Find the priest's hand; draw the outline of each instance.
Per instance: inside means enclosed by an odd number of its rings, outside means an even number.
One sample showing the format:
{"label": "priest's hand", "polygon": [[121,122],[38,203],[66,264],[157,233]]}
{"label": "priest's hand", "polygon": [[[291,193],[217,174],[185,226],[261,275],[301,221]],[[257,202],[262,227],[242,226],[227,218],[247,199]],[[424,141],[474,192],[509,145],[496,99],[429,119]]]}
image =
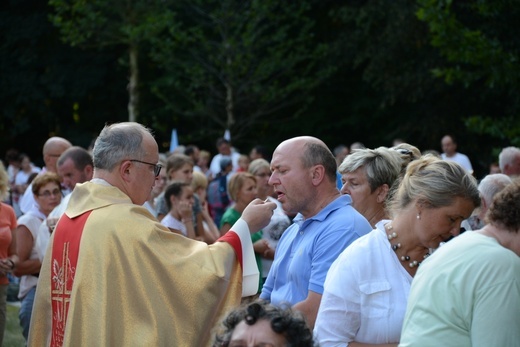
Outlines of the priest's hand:
{"label": "priest's hand", "polygon": [[271,219],[273,212],[276,208],[276,204],[273,202],[266,202],[259,199],[255,199],[246,207],[242,213],[241,217],[248,225],[251,233],[255,233],[267,225],[268,225]]}

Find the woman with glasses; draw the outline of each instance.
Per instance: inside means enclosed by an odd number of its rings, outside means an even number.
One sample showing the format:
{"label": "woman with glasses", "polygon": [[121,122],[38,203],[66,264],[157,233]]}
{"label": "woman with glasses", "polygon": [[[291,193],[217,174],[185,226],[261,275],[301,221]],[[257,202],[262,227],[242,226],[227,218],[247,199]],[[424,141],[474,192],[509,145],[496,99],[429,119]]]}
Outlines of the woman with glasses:
{"label": "woman with glasses", "polygon": [[19,315],[20,323],[24,337],[27,341],[30,323],[31,315],[38,277],[41,265],[36,246],[36,239],[39,228],[42,222],[61,201],[62,195],[60,177],[55,173],[47,172],[37,176],[32,182],[32,191],[36,204],[28,211],[18,219],[16,231],[17,249],[17,253],[19,257],[19,261],[14,272],[15,275],[21,277],[19,293],[18,297],[22,300]]}

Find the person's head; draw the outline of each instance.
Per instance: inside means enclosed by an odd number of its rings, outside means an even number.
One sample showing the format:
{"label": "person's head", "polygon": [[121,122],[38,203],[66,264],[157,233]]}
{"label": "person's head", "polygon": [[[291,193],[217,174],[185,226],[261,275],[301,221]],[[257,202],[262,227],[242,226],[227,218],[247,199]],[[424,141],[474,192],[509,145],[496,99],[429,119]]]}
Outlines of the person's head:
{"label": "person's head", "polygon": [[219,153],[223,155],[227,155],[227,156],[231,155],[231,146],[230,141],[224,138],[218,138],[216,142],[216,147]]}
{"label": "person's head", "polygon": [[226,175],[232,171],[233,169],[233,165],[231,157],[225,156],[223,156],[220,160],[220,173],[224,175]]}
{"label": "person's head", "polygon": [[219,347],[246,346],[252,345],[257,346],[288,347],[312,347],[316,346],[311,329],[308,326],[303,316],[300,312],[292,310],[289,306],[285,307],[278,307],[260,300],[254,302],[243,304],[229,313],[217,328],[212,347]]}
{"label": "person's head", "polygon": [[194,201],[193,190],[190,185],[186,182],[182,181],[174,181],[168,185],[165,190],[164,197],[169,211],[170,210],[175,209],[177,205],[181,202],[188,202],[193,207]]}
{"label": "person's head", "polygon": [[195,145],[189,145],[185,147],[184,154],[188,156],[192,159],[192,160],[195,165],[198,161],[200,155],[200,151],[198,147]]}
{"label": "person's head", "polygon": [[96,139],[93,150],[94,176],[105,180],[125,193],[135,205],[143,205],[148,199],[162,167],[157,164],[159,160],[158,146],[150,130],[139,123],[131,122],[123,122],[105,126]]}
{"label": "person's head", "polygon": [[186,155],[182,154],[172,154],[168,156],[166,166],[166,171],[169,181],[184,181],[189,184],[190,184],[193,177],[193,168],[194,164],[192,159]]}
{"label": "person's head", "polygon": [[[165,169],[162,169],[159,174],[151,193],[151,198],[154,198],[160,195],[165,189],[168,182],[168,179],[167,174]],[[159,163],[162,167],[166,167],[166,161],[160,158]]]}
{"label": "person's head", "polygon": [[389,191],[395,181],[398,177],[401,170],[401,158],[399,152],[384,147],[380,147],[376,149],[363,149],[355,150],[348,156],[345,159],[338,169],[342,177],[343,186],[341,190],[341,194],[349,194],[352,199],[352,206],[359,212],[373,225],[374,225],[386,215],[385,208],[385,202]]}
{"label": "person's head", "polygon": [[442,151],[449,157],[453,156],[456,152],[457,148],[457,143],[455,139],[452,135],[446,135],[441,139],[441,143]]}
{"label": "person's head", "polygon": [[503,149],[499,155],[499,166],[502,173],[511,176],[515,176],[520,175],[520,148],[511,146]]}
{"label": "person's head", "polygon": [[2,162],[0,160],[0,201],[2,201],[9,195],[9,191],[10,187],[8,174]]}
{"label": "person's head", "polygon": [[363,149],[367,147],[362,143],[358,141],[353,143],[350,146],[349,152],[351,152],[357,149]]}
{"label": "person's head", "polygon": [[498,163],[499,162],[492,162],[489,166],[489,174],[494,174],[501,173],[500,167]]}
{"label": "person's head", "polygon": [[257,197],[257,184],[255,176],[247,172],[237,172],[231,176],[228,185],[228,193],[231,199],[237,203],[249,204],[253,200]]}
{"label": "person's head", "polygon": [[53,172],[57,173],[57,161],[58,159],[64,151],[72,146],[72,144],[64,138],[55,136],[48,139],[45,143],[43,147],[43,157],[47,171]]}
{"label": "person's head", "polygon": [[345,158],[349,155],[349,149],[346,145],[342,144],[337,146],[334,149],[333,154],[336,159],[336,162],[338,166],[342,163]]}
{"label": "person's head", "polygon": [[509,237],[513,237],[517,241],[513,242],[508,242],[505,247],[510,249],[520,256],[520,212],[520,181],[516,180],[496,195],[485,217],[487,223],[499,228],[507,230],[510,234]]}
{"label": "person's head", "polygon": [[39,209],[43,214],[47,216],[61,201],[62,195],[61,186],[61,182],[60,178],[57,173],[51,172],[46,172],[37,176],[32,182],[32,192]]}
{"label": "person's head", "polygon": [[422,154],[420,150],[416,147],[407,143],[402,142],[390,149],[397,151],[400,155],[401,159],[401,173],[404,175],[406,168],[411,161],[416,160],[420,158]]}
{"label": "person's head", "polygon": [[19,157],[20,161],[20,169],[26,172],[30,172],[32,171],[32,167],[31,158],[25,153],[20,153]]}
{"label": "person's head", "polygon": [[206,175],[199,171],[195,171],[194,173],[193,171],[193,179],[191,183],[191,187],[192,187],[194,193],[197,194],[201,201],[206,201],[207,189],[209,183],[207,178]]}
{"label": "person's head", "polygon": [[273,187],[284,210],[290,214],[302,213],[305,218],[313,216],[319,209],[316,205],[316,199],[325,199],[337,194],[336,179],[336,172],[337,168],[334,156],[323,142],[315,137],[303,136],[283,141],[274,151],[271,163],[271,176],[268,183]]}
{"label": "person's head", "polygon": [[5,160],[7,165],[14,165],[15,167],[19,167],[20,163],[20,154],[18,150],[14,148],[11,148],[6,151],[6,153]]}
{"label": "person's head", "polygon": [[264,200],[269,196],[273,195],[273,188],[269,184],[269,179],[271,175],[270,165],[268,161],[264,159],[260,158],[252,161],[249,166],[248,172],[254,175],[257,181],[257,185],[258,197],[263,200]]}
{"label": "person's head", "polygon": [[197,163],[198,166],[201,167],[207,168],[210,162],[211,156],[210,152],[205,150],[201,150],[199,155],[199,159]]}
{"label": "person's head", "polygon": [[242,171],[247,171],[250,163],[249,155],[241,154],[239,157],[238,161],[238,165]]}
{"label": "person's head", "polygon": [[480,182],[478,186],[478,189],[481,195],[481,210],[479,214],[479,218],[483,220],[487,211],[492,203],[494,197],[509,184],[513,182],[510,177],[504,174],[499,173],[497,174],[491,174],[484,177]]}
{"label": "person's head", "polygon": [[430,155],[426,155],[410,163],[390,206],[393,217],[401,216],[407,218],[408,222],[424,247],[437,248],[441,242],[459,234],[461,222],[469,217],[474,209],[480,205],[480,198],[475,178],[455,162],[442,160]]}
{"label": "person's head", "polygon": [[262,145],[255,145],[251,150],[249,154],[250,160],[252,161],[257,159],[261,159],[270,160],[269,155],[269,153],[266,147]]}
{"label": "person's head", "polygon": [[77,146],[72,146],[62,153],[57,162],[57,171],[63,182],[64,186],[71,190],[75,187],[77,183],[82,183],[91,180],[93,176],[93,162],[91,154],[84,148]]}

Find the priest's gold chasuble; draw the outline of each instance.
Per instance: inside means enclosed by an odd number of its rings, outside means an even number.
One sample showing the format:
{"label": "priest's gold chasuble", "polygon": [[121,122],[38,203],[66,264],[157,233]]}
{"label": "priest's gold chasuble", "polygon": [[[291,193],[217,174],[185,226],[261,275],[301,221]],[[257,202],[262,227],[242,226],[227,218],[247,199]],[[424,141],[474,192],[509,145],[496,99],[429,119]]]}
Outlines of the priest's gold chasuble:
{"label": "priest's gold chasuble", "polygon": [[234,231],[211,246],[171,232],[157,221],[144,207],[136,205],[117,187],[88,182],[76,186],[65,213],[60,219],[52,236],[41,268],[33,312],[28,346],[190,346],[207,346],[210,342],[212,329],[227,311],[239,305],[242,295],[242,283],[248,277],[253,277],[251,288],[258,285],[258,273],[243,278],[242,259],[247,256],[255,267],[247,224],[243,220],[235,229],[247,229],[246,233]]}

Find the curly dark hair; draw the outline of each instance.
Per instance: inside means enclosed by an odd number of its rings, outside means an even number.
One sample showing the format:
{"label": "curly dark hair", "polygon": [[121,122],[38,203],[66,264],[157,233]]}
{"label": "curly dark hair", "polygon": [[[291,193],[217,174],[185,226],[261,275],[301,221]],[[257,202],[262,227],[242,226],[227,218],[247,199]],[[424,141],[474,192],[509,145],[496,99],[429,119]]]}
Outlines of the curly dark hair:
{"label": "curly dark hair", "polygon": [[215,347],[228,347],[234,330],[239,323],[244,321],[249,325],[253,325],[260,320],[266,320],[270,321],[273,331],[283,335],[287,342],[286,346],[291,347],[318,347],[313,338],[312,332],[308,326],[302,314],[292,310],[290,306],[279,307],[272,305],[266,301],[261,300],[257,300],[249,303],[244,304],[230,312],[224,319],[218,328],[212,346]]}
{"label": "curly dark hair", "polygon": [[517,232],[520,228],[520,181],[516,180],[508,185],[494,197],[493,202],[486,215],[486,221],[491,224],[502,226],[510,232]]}

